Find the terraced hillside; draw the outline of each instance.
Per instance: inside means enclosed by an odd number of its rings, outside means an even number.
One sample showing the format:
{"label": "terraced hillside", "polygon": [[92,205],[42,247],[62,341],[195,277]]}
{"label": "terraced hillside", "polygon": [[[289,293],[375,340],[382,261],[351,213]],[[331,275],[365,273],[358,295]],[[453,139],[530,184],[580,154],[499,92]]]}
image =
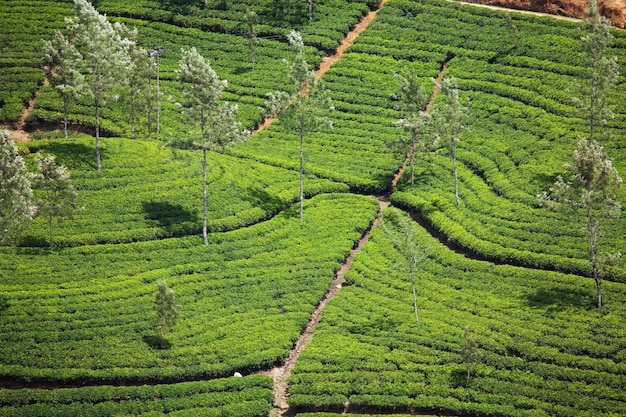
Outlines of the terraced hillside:
{"label": "terraced hillside", "polygon": [[[38,70],[41,45],[71,12],[71,2],[1,0],[0,80],[6,78],[1,115],[10,126],[38,90],[39,96],[28,123],[36,140],[18,145],[32,169],[36,153],[53,154],[70,169],[84,211],[55,225],[55,251],[47,249],[47,222],[38,217],[15,246],[0,247],[0,415],[263,416],[273,414],[324,417],[340,411],[349,415],[614,416],[626,415],[626,260],[611,268],[604,284],[605,306],[594,308],[594,283],[589,274],[584,230],[569,218],[540,207],[536,195],[552,184],[587,128],[571,102],[570,88],[581,73],[581,24],[483,9],[440,0],[388,0],[373,22],[322,79],[334,102],[333,129],[308,135],[305,144],[305,209],[303,222],[292,205],[298,197],[298,138],[277,121],[227,153],[209,153],[209,246],[201,245],[201,157],[197,153],[165,147],[165,140],[188,135],[189,125],[176,104],[181,95],[175,76],[181,49],[195,44],[229,86],[226,99],[239,105],[244,126],[258,126],[266,93],[287,86],[287,70],[281,60],[292,56],[283,36],[295,26],[302,30],[308,61],[315,66],[374,4],[338,0],[314,2],[313,19],[308,19],[307,3],[224,1],[195,2],[99,1],[96,6],[112,19],[138,28],[140,45],[165,47],[160,62],[163,97],[160,133],[149,138],[145,119],[139,121],[138,140],[131,140],[128,113],[122,102],[109,102],[104,110],[103,171],[95,171],[93,138],[83,133],[59,140],[60,100]],[[461,138],[458,151],[461,204],[454,203],[451,163],[445,151],[419,158],[414,186],[403,176],[395,189],[391,184],[409,149],[390,145],[405,133],[392,124],[400,118],[396,73],[415,70],[428,93],[434,92],[431,77],[456,76],[463,99],[470,98],[470,128]],[[181,316],[161,347],[155,342],[154,299],[158,279],[165,279],[182,305]],[[619,172],[626,172],[624,78],[609,98],[617,117],[608,124],[615,139],[603,143]],[[402,219],[410,220],[410,234],[427,256],[418,266],[415,279],[419,321],[416,325],[406,257],[393,243],[403,232]],[[295,345],[347,257],[364,235],[369,237],[326,306],[308,344]],[[261,16],[257,66],[251,71],[240,19],[249,8]],[[86,99],[71,108],[72,129],[89,132],[94,121]],[[480,359],[469,379],[462,354],[466,325],[476,341]],[[626,221],[610,222],[605,247],[624,251]],[[292,367],[283,410],[277,381],[267,376],[285,364]],[[626,34],[617,30],[611,53],[619,57],[621,73],[626,73]],[[13,42],[17,21],[34,34]]]}

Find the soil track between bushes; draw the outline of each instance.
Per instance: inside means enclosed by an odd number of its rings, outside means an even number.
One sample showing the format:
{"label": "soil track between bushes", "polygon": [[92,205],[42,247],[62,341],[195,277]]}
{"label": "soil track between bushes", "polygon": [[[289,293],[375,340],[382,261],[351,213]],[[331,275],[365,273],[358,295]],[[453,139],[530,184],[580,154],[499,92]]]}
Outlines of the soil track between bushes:
{"label": "soil track between bushes", "polygon": [[[332,298],[339,293],[345,280],[345,275],[349,270],[355,255],[360,252],[369,239],[371,231],[376,228],[381,218],[380,216],[374,219],[359,241],[342,264],[330,287],[317,306],[303,332],[288,355],[283,365],[263,373],[274,378],[274,408],[271,413],[270,417],[295,417],[295,411],[288,405],[287,400],[289,395],[287,380],[291,374],[291,371],[297,360],[299,355],[312,340],[317,324],[321,321],[323,309]],[[378,197],[380,215],[388,205],[388,200],[399,180],[405,171],[410,160],[416,150],[413,146],[408,152],[401,166],[395,173],[392,180],[390,190],[385,194]],[[448,58],[442,65],[436,80],[434,89],[425,110],[427,113],[439,92],[443,75],[447,68]],[[344,413],[350,412],[351,405],[348,401],[344,406]],[[368,23],[374,19],[371,17]]]}

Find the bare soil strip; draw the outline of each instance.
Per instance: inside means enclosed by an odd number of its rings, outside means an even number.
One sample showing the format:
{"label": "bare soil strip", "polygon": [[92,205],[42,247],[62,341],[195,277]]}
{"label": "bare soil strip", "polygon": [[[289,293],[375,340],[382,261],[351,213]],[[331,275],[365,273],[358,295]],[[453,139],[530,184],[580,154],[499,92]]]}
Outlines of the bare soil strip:
{"label": "bare soil strip", "polygon": [[[345,274],[350,269],[354,256],[361,251],[363,246],[369,239],[370,233],[378,224],[380,217],[376,217],[372,222],[369,228],[365,232],[355,248],[354,247],[340,268],[328,291],[319,303],[304,331],[294,345],[282,367],[278,367],[264,373],[274,378],[274,408],[269,416],[276,417],[292,417],[296,413],[287,405],[288,391],[287,381],[300,353],[312,339],[316,326],[320,322],[323,310],[329,301],[340,291],[345,280]],[[388,206],[388,199],[406,168],[408,162],[415,151],[415,148],[411,148],[400,167],[393,177],[391,189],[387,194],[378,197],[380,213]],[[447,68],[447,61],[442,64],[441,70],[436,80],[435,87],[425,110],[428,112],[435,98],[439,92],[443,75]],[[344,412],[350,409],[350,404],[348,401],[344,407]]]}
{"label": "bare soil strip", "polygon": [[[354,27],[346,36],[332,55],[322,58],[318,69],[314,73],[315,80],[321,78],[330,68],[334,63],[341,59],[347,48],[352,45],[358,36],[366,29],[376,16],[379,10],[383,7],[387,0],[381,0],[381,2],[375,10],[371,11],[358,23]],[[276,119],[266,118],[251,134],[255,134],[271,124]]]}
{"label": "bare soil strip", "polygon": [[447,0],[452,2],[461,4],[485,8],[501,11],[516,13],[528,14],[538,16],[547,17],[551,17],[557,19],[575,22],[581,22],[583,19],[576,18],[560,15],[533,11],[492,5],[488,4],[484,4],[472,2],[468,2],[455,0]]}
{"label": "bare soil strip", "polygon": [[[39,88],[29,102],[28,106],[24,109],[20,117],[16,123],[13,129],[8,129],[11,136],[15,142],[26,142],[31,140],[29,133],[24,130],[26,123],[26,119],[31,113],[35,105],[39,95]],[[44,80],[44,85],[48,85],[49,83],[47,79]]]}

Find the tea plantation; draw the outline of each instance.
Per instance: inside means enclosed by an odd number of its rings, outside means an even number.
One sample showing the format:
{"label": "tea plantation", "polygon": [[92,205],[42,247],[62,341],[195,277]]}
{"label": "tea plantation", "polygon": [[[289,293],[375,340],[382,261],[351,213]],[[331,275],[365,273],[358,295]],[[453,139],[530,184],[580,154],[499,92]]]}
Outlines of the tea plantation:
{"label": "tea plantation", "polygon": [[[70,138],[62,138],[63,103],[58,93],[45,82],[41,64],[44,44],[72,13],[72,1],[0,0],[0,124],[13,128],[31,99],[37,98],[24,126],[34,139],[17,145],[30,171],[35,171],[35,156],[52,154],[69,169],[82,211],[54,223],[54,250],[48,249],[48,219],[36,218],[14,244],[0,247],[0,416],[278,416],[282,411],[299,417],[444,415],[469,416],[626,416],[626,258],[608,269],[603,284],[604,306],[597,310],[584,224],[541,206],[536,196],[553,184],[588,127],[571,100],[582,72],[584,24],[514,13],[510,14],[442,0],[388,0],[373,21],[321,79],[333,101],[332,127],[305,136],[304,217],[299,220],[299,137],[278,120],[226,152],[208,152],[208,246],[202,243],[202,154],[166,146],[167,141],[192,135],[195,128],[180,110],[182,91],[176,76],[182,48],[196,47],[228,85],[223,98],[238,106],[242,126],[252,130],[262,122],[267,93],[289,87],[288,70],[282,60],[294,58],[285,36],[294,28],[302,31],[307,61],[315,67],[377,3],[370,0],[315,0],[309,20],[307,1],[265,0],[101,0],[92,2],[109,20],[138,28],[138,43],[145,48],[162,47],[159,58],[161,98],[160,132],[147,128],[147,114],[138,115],[136,139],[131,139],[131,119],[124,100],[107,100],[102,110],[102,172],[96,171],[93,104],[86,97],[69,107]],[[451,161],[446,149],[427,155],[418,152],[415,183],[405,173],[394,189],[391,182],[410,149],[394,145],[406,133],[392,124],[401,118],[398,73],[415,72],[428,95],[435,92],[432,80],[442,72],[457,79],[462,100],[468,100],[469,122],[457,148],[460,204],[455,203]],[[613,29],[614,42],[609,52],[617,57],[621,75],[608,100],[616,116],[606,125],[613,138],[601,142],[622,176],[626,171],[626,33]],[[155,297],[158,280],[166,280],[181,307],[179,321],[160,339],[155,335]],[[310,340],[291,364],[290,353],[331,286],[337,292],[324,308]],[[606,223],[602,249],[625,252],[626,222],[621,218]],[[396,245],[408,232],[423,258],[414,270],[416,321],[406,251]],[[243,19],[249,9],[258,15],[255,70],[251,69]],[[280,408],[273,368],[291,365],[286,398],[289,410]],[[364,235],[370,238],[355,255],[342,285],[332,284],[340,268]],[[475,343],[473,363],[465,360],[469,334]],[[617,191],[620,202],[626,205],[626,190]]]}

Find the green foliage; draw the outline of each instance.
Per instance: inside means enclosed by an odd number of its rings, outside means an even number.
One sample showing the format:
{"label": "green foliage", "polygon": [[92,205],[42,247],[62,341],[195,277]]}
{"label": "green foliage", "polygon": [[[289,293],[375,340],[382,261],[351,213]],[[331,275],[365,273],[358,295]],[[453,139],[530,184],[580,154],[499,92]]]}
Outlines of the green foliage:
{"label": "green foliage", "polygon": [[35,178],[35,187],[43,195],[37,200],[38,214],[42,216],[47,217],[49,226],[49,238],[50,249],[53,249],[53,217],[61,217],[66,216],[70,217],[76,212],[82,209],[76,205],[77,194],[71,182],[71,177],[67,168],[61,165],[57,165],[54,154],[44,157],[37,155],[36,160],[38,168],[38,173]]}
{"label": "green foliage", "polygon": [[86,417],[133,416],[141,415],[147,417],[166,416],[190,417],[194,416],[247,417],[260,417],[267,416],[273,399],[271,377],[256,375],[242,378],[234,378],[218,379],[206,382],[188,382],[150,386],[124,387],[104,386],[49,390],[34,390],[28,389],[0,391],[0,416],[23,417],[56,417],[80,415]]}
{"label": "green foliage", "polygon": [[[469,414],[515,416],[546,415],[619,415],[626,402],[623,353],[625,287],[621,284],[608,283],[607,313],[597,312],[587,296],[594,282],[582,277],[494,264],[469,259],[448,249],[420,227],[415,229],[417,240],[430,248],[430,256],[421,263],[417,274],[420,326],[415,327],[407,272],[396,267],[405,256],[396,249],[382,229],[375,228],[360,254],[356,255],[343,289],[325,307],[323,320],[317,327],[315,337],[299,357],[290,377],[290,399],[303,410],[311,410],[320,398],[334,398],[333,407],[341,407],[341,397],[355,407],[377,412],[452,414]],[[480,344],[481,360],[468,385],[462,349],[467,345],[462,326],[471,322],[471,336]],[[398,216],[408,216],[394,208],[384,212],[386,219],[393,211]]]}
{"label": "green foliage", "polygon": [[[185,379],[224,377],[238,371],[244,374],[271,367],[283,360],[326,291],[340,265],[379,210],[376,200],[370,197],[342,194],[326,194],[305,201],[305,222],[299,222],[296,207],[289,208],[268,221],[229,232],[209,234],[209,246],[200,245],[201,240],[195,236],[134,243],[90,245],[49,251],[44,249],[0,248],[0,290],[10,306],[0,314],[1,334],[0,377],[14,380],[47,382],[94,383],[118,380],[170,382]],[[170,349],[154,349],[146,336],[154,331],[155,282],[161,279],[176,289],[176,303],[183,305],[178,322],[166,336],[172,341]]]}
{"label": "green foliage", "polygon": [[157,291],[155,299],[155,307],[157,327],[160,338],[164,338],[165,332],[175,325],[180,316],[180,310],[182,306],[176,303],[176,298],[173,289],[169,288],[165,280],[157,280]]}
{"label": "green foliage", "polygon": [[23,225],[34,217],[37,208],[32,199],[31,179],[26,170],[23,157],[19,153],[8,130],[0,130],[0,245],[10,240],[16,236]]}
{"label": "green foliage", "polygon": [[289,79],[292,87],[286,91],[278,91],[274,93],[268,93],[268,100],[267,105],[270,116],[281,118],[282,123],[288,131],[295,133],[299,139],[300,212],[300,219],[302,219],[304,195],[303,187],[304,167],[304,138],[309,134],[325,126],[332,129],[332,123],[327,114],[334,110],[331,99],[323,87],[320,81],[316,80],[304,56],[304,45],[300,33],[293,31],[288,37],[289,41],[294,53],[293,63],[286,62],[289,68]]}

